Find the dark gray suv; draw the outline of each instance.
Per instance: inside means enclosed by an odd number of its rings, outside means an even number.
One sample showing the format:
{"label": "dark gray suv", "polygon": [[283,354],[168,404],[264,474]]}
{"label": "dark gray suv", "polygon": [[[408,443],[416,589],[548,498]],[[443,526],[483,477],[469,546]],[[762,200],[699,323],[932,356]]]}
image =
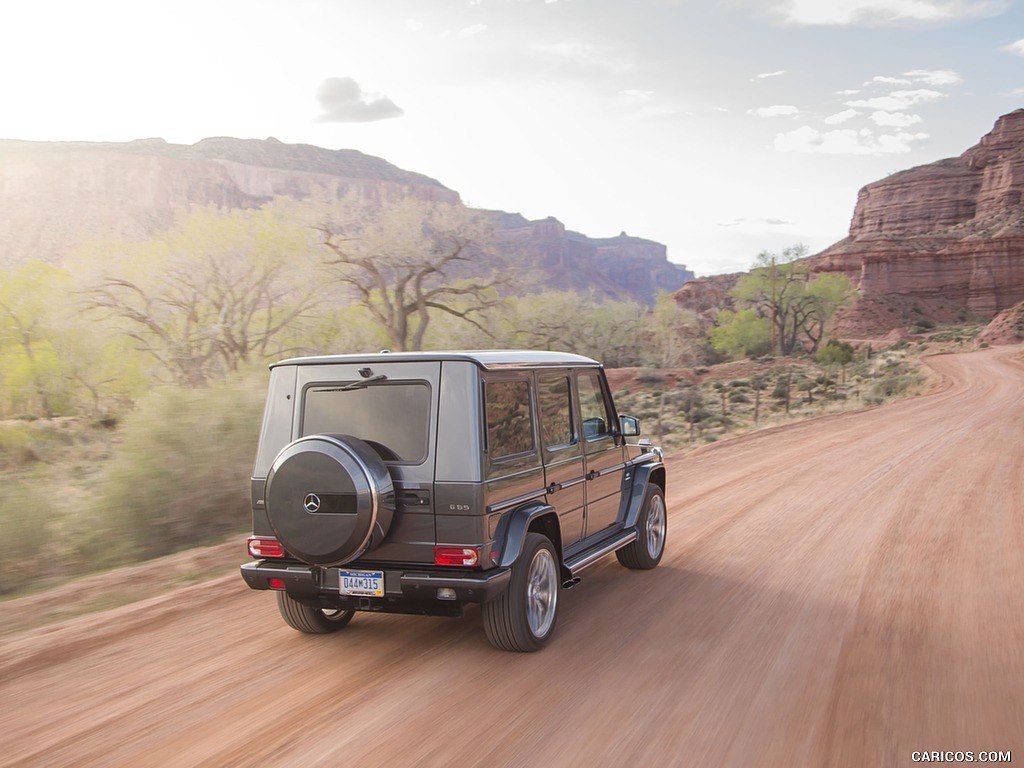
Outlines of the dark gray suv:
{"label": "dark gray suv", "polygon": [[576,585],[581,571],[612,551],[627,569],[653,569],[662,557],[666,537],[665,472],[661,450],[638,438],[639,421],[616,413],[603,368],[595,361],[578,355],[537,351],[379,353],[292,359],[272,365],[269,391],[252,482],[253,531],[248,548],[255,560],[240,567],[251,589],[276,590],[279,610],[289,626],[307,633],[329,633],[345,627],[357,611],[461,616],[466,603],[480,603],[487,638],[499,649],[533,652],[547,643],[555,631],[560,589]]}

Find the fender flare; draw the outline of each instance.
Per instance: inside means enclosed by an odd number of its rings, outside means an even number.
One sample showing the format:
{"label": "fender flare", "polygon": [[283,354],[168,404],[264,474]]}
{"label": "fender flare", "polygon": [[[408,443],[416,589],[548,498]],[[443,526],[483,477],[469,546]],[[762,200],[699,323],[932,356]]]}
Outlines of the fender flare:
{"label": "fender flare", "polygon": [[[526,536],[530,529],[531,524],[536,520],[547,515],[554,515],[557,526],[557,516],[552,505],[540,502],[532,502],[513,510],[502,517],[495,532],[494,548],[498,550],[499,558],[496,564],[500,567],[511,567],[518,559],[522,551]],[[560,542],[553,542],[556,549],[560,549]],[[558,551],[559,559],[562,553]]]}
{"label": "fender flare", "polygon": [[636,526],[645,497],[648,485],[652,483],[665,490],[665,467],[663,462],[653,461],[633,467],[634,474],[631,491],[627,504],[624,526],[628,529]]}

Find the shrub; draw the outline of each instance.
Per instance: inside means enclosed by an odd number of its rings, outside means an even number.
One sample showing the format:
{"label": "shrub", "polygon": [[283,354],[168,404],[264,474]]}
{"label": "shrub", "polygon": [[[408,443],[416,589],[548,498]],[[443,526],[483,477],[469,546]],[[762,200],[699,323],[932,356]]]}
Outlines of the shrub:
{"label": "shrub", "polygon": [[871,394],[873,397],[878,399],[897,396],[905,394],[910,388],[918,382],[917,376],[910,374],[902,374],[881,379],[872,385]]}
{"label": "shrub", "polygon": [[639,369],[636,374],[636,379],[639,383],[647,385],[662,384],[665,382],[665,376],[661,373],[652,369]]}
{"label": "shrub", "polygon": [[714,415],[708,410],[702,407],[699,407],[692,410],[689,414],[689,421],[695,423],[705,422],[714,418]]}
{"label": "shrub", "polygon": [[167,389],[154,391],[143,399],[125,421],[122,444],[111,459],[94,515],[99,524],[109,528],[133,554],[146,559],[203,543],[245,527],[249,512],[249,478],[260,425],[264,390],[236,381],[205,390]]}
{"label": "shrub", "polygon": [[4,545],[0,550],[0,593],[14,591],[27,585],[42,572],[45,551],[52,534],[47,518],[53,511],[53,502],[44,482],[19,481],[0,483],[0,531],[3,531]]}
{"label": "shrub", "polygon": [[39,460],[32,446],[30,427],[24,424],[15,424],[13,425],[0,425],[0,470],[8,470],[21,468]]}

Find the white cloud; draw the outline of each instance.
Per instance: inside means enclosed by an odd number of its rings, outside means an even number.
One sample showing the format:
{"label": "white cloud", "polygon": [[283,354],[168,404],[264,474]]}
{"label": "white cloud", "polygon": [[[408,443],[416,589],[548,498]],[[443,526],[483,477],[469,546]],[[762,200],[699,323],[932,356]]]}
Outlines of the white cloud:
{"label": "white cloud", "polygon": [[777,134],[774,141],[775,151],[786,152],[845,154],[866,154],[870,151],[863,148],[857,131],[850,129],[841,129],[823,133],[810,126],[803,126],[790,132]]}
{"label": "white cloud", "polygon": [[846,122],[859,114],[858,110],[851,109],[847,109],[829,116],[824,119],[824,123],[828,125],[834,125]]}
{"label": "white cloud", "polygon": [[848,101],[846,105],[850,107],[857,107],[895,112],[900,112],[919,104],[933,102],[945,98],[946,95],[937,91],[926,89],[906,90],[894,91],[887,96],[876,97],[868,99]]}
{"label": "white cloud", "polygon": [[766,79],[780,76],[786,74],[787,70],[778,70],[778,71],[762,73],[756,75],[754,79]]}
{"label": "white cloud", "polygon": [[912,149],[912,144],[929,138],[929,135],[925,133],[916,133],[912,134],[900,132],[895,134],[883,134],[878,137],[878,145],[880,152],[885,154],[910,152]]}
{"label": "white cloud", "polygon": [[928,134],[921,133],[911,134],[900,132],[876,136],[870,129],[840,129],[822,132],[810,126],[803,126],[790,132],[777,134],[774,143],[774,149],[780,152],[867,155],[877,155],[910,152],[913,143],[928,138]]}
{"label": "white cloud", "polygon": [[951,70],[924,70],[920,69],[906,72],[905,75],[917,82],[932,86],[940,86],[957,85],[963,82],[963,78],[957,73]]}
{"label": "white cloud", "polygon": [[956,20],[994,16],[1004,12],[1009,6],[1008,0],[787,0],[779,6],[778,11],[788,23],[800,25],[823,25],[834,26],[857,25],[873,26],[911,22],[924,23],[952,22]]}
{"label": "white cloud", "polygon": [[377,121],[401,116],[404,112],[390,98],[377,94],[364,92],[359,84],[350,77],[332,77],[324,80],[318,89],[316,96],[320,104],[322,112],[315,120],[320,123],[357,123]]}
{"label": "white cloud", "polygon": [[875,76],[873,79],[864,85],[869,85],[873,83],[877,83],[897,85],[908,85],[912,84],[912,81],[907,79],[884,76]]}
{"label": "white cloud", "polygon": [[459,31],[459,36],[464,37],[471,37],[481,33],[487,29],[487,25],[483,24],[477,24],[464,28]]}
{"label": "white cloud", "polygon": [[1020,39],[1002,48],[1001,50],[1012,53],[1019,56],[1024,56],[1024,39]]}
{"label": "white cloud", "polygon": [[772,106],[753,109],[748,110],[748,114],[755,115],[759,117],[766,117],[789,116],[799,114],[799,109],[792,105],[774,105]]}
{"label": "white cloud", "polygon": [[876,111],[870,115],[870,119],[878,126],[885,127],[906,128],[912,125],[922,122],[922,118],[918,115],[895,112],[880,111]]}
{"label": "white cloud", "polygon": [[655,92],[650,90],[632,89],[619,91],[620,94],[642,100],[648,100],[654,96]]}

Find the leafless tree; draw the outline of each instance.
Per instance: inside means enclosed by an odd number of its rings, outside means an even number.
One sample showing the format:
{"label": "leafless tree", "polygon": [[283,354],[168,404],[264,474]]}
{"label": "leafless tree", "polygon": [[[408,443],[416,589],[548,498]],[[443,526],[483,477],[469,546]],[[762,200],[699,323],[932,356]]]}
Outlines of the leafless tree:
{"label": "leafless tree", "polygon": [[190,216],[176,233],[148,247],[153,251],[140,254],[145,270],[136,264],[137,276],[105,275],[84,291],[87,307],[123,320],[124,332],[176,382],[189,387],[201,387],[249,362],[263,359],[277,351],[272,344],[319,300],[316,283],[302,266],[303,246],[281,235],[273,221],[257,212],[237,212],[230,216],[207,210]]}
{"label": "leafless tree", "polygon": [[375,210],[351,207],[338,220],[318,226],[326,253],[326,261],[336,280],[352,289],[360,302],[383,328],[394,351],[420,350],[433,313],[445,313],[488,333],[481,321],[485,312],[502,302],[497,289],[505,278],[494,270],[493,219],[458,204],[430,202],[408,198]]}

